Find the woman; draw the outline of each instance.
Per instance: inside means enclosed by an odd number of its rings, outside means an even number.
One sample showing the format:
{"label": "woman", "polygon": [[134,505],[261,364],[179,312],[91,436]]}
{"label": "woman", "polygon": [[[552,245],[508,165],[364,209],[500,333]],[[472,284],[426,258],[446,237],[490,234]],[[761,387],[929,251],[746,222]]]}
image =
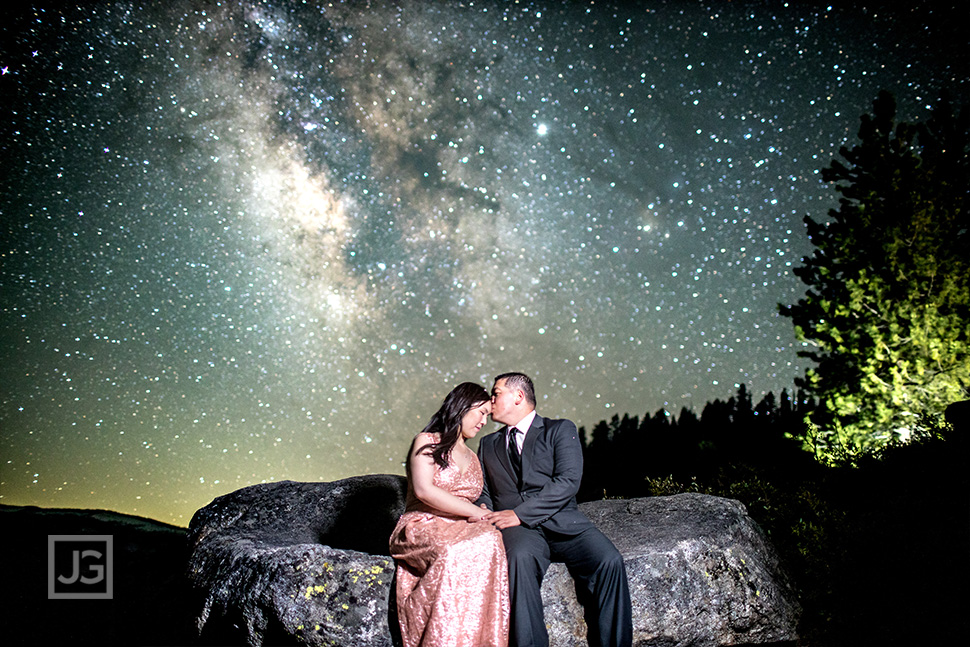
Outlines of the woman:
{"label": "woman", "polygon": [[424,429],[412,442],[407,461],[408,495],[406,508],[390,539],[390,552],[398,563],[396,591],[398,615],[404,647],[506,647],[509,617],[507,562],[500,532],[481,518],[487,511],[474,505],[483,488],[483,474],[476,455],[465,443],[476,435],[486,422],[491,407],[488,392],[479,384],[463,383],[452,390]]}

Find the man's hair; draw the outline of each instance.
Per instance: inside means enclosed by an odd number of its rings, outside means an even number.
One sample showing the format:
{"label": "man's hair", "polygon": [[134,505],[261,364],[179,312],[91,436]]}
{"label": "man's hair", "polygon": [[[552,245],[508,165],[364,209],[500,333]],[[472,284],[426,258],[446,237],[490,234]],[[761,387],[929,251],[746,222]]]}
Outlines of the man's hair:
{"label": "man's hair", "polygon": [[494,383],[504,379],[507,389],[521,389],[523,392],[527,401],[534,407],[536,406],[536,400],[533,382],[526,374],[518,372],[509,372],[498,375],[494,379]]}

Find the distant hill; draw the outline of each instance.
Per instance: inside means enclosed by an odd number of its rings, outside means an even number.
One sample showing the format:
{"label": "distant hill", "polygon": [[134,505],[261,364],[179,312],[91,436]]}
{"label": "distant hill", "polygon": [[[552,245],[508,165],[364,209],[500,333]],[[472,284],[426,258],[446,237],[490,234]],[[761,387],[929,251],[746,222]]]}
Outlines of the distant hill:
{"label": "distant hill", "polygon": [[[194,609],[185,578],[186,550],[185,529],[150,519],[101,510],[57,509],[0,505],[0,526],[3,538],[4,568],[0,598],[0,632],[4,645],[36,646],[50,644],[115,646],[168,646],[193,645],[196,641],[191,623]],[[113,599],[48,599],[48,535],[111,535],[113,539]]]}

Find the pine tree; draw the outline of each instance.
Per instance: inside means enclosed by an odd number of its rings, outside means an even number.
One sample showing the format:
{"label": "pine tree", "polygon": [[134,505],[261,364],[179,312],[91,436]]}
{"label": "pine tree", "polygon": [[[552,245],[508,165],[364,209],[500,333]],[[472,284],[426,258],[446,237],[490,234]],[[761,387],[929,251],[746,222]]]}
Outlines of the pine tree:
{"label": "pine tree", "polygon": [[924,124],[896,123],[896,103],[891,94],[882,92],[873,105],[873,114],[862,116],[858,145],[840,150],[841,158],[822,171],[822,179],[835,184],[841,201],[823,223],[806,216],[807,231],[816,249],[795,272],[810,289],[794,306],[780,306],[781,314],[791,318],[797,335],[810,349],[800,353],[815,363],[798,384],[820,401],[812,420],[828,439],[849,452],[878,447],[896,437],[906,437],[922,414],[939,415],[949,403],[966,398],[970,387],[970,273],[967,228],[970,185],[970,172],[967,119],[955,115],[949,100],[941,100]]}

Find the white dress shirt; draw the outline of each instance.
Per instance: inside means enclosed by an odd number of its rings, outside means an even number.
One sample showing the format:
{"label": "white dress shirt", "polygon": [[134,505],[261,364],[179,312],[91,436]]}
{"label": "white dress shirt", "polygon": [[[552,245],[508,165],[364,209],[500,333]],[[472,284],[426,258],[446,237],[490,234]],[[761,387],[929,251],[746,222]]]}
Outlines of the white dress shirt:
{"label": "white dress shirt", "polygon": [[534,419],[537,414],[534,409],[515,425],[511,426],[510,429],[514,429],[515,431],[514,437],[520,454],[524,443],[525,436],[531,426]]}

